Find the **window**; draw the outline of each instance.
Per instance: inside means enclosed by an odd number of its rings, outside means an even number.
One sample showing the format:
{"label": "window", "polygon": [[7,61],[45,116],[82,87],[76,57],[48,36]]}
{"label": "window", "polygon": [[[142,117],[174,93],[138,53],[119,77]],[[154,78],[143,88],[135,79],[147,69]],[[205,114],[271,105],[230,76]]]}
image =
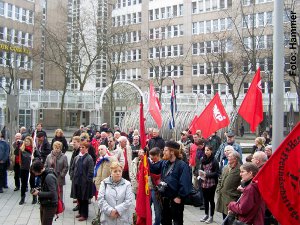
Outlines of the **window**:
{"label": "window", "polygon": [[180,24],[179,26],[179,30],[180,36],[183,36],[184,32],[183,28],[183,24]]}
{"label": "window", "polygon": [[198,8],[199,12],[203,12],[204,10],[204,0],[199,0],[198,3]]}
{"label": "window", "polygon": [[24,45],[25,45],[26,35],[26,33],[24,32],[22,32],[21,40],[21,44]]}
{"label": "window", "polygon": [[213,41],[213,52],[218,53],[219,51],[219,45],[218,41]]}
{"label": "window", "polygon": [[220,0],[220,9],[224,9],[225,7],[225,0]]}
{"label": "window", "polygon": [[179,15],[182,16],[183,14],[183,4],[180,4],[179,7]]}
{"label": "window", "polygon": [[4,60],[5,56],[4,57],[5,53],[4,51],[0,51],[0,65],[3,65],[4,64]]}
{"label": "window", "polygon": [[284,81],[284,85],[285,93],[292,91],[291,90],[291,85],[290,81]]}
{"label": "window", "polygon": [[26,22],[26,9],[22,9],[22,22]]}
{"label": "window", "polygon": [[176,17],[178,16],[177,5],[174,5],[173,8],[173,16]]}
{"label": "window", "polygon": [[266,24],[268,25],[272,25],[272,11],[270,11],[266,13]]}
{"label": "window", "polygon": [[198,48],[197,43],[193,43],[192,46],[192,53],[193,55],[197,55],[198,54],[197,51],[198,53]]}
{"label": "window", "polygon": [[4,40],[4,27],[0,27],[0,40]]}
{"label": "window", "polygon": [[152,21],[153,21],[153,10],[149,10],[149,20]]}
{"label": "window", "polygon": [[227,72],[229,73],[233,73],[233,63],[232,62],[228,62],[228,68]]}
{"label": "window", "polygon": [[204,75],[205,73],[205,68],[204,64],[200,64],[199,67],[199,69],[200,75]]}
{"label": "window", "polygon": [[260,66],[261,71],[265,71],[265,62],[264,58],[261,58],[257,60],[258,64],[259,68]]}
{"label": "window", "polygon": [[205,42],[200,42],[199,45],[199,53],[201,54],[205,54]]}
{"label": "window", "polygon": [[142,17],[141,12],[138,12],[138,23],[141,23],[142,21]]}
{"label": "window", "polygon": [[249,83],[244,83],[243,86],[243,93],[246,94],[249,88]]}
{"label": "window", "polygon": [[212,50],[211,41],[207,41],[209,42],[206,42],[206,53],[212,53]]}
{"label": "window", "polygon": [[15,6],[15,20],[20,20],[20,8]]}
{"label": "window", "polygon": [[194,15],[197,11],[197,3],[196,2],[192,2],[192,12]]}
{"label": "window", "polygon": [[258,13],[258,26],[264,26],[264,13],[262,12],[263,13]]}
{"label": "window", "polygon": [[171,7],[169,7],[171,6],[167,7],[167,18],[171,18],[172,16]]}
{"label": "window", "polygon": [[33,11],[29,10],[29,21],[28,21],[31,25],[33,22]]}
{"label": "window", "polygon": [[206,11],[210,11],[211,7],[210,9],[210,0],[205,0],[205,7]]}
{"label": "window", "polygon": [[13,29],[8,29],[7,27],[7,36],[6,40],[9,42],[12,42],[12,39]]}
{"label": "window", "polygon": [[216,10],[217,8],[217,0],[212,0],[212,10]]}
{"label": "window", "polygon": [[222,95],[226,95],[226,84],[220,84],[220,94]]}
{"label": "window", "polygon": [[197,85],[192,85],[192,93],[198,94],[196,93],[198,93],[197,90]]}
{"label": "window", "polygon": [[207,84],[206,87],[206,94],[211,94],[212,92],[212,88],[211,84]]}
{"label": "window", "polygon": [[165,8],[161,8],[161,18],[164,19],[166,18]]}
{"label": "window", "polygon": [[214,74],[218,74],[219,72],[218,62],[213,62],[213,72]]}
{"label": "window", "polygon": [[206,21],[206,33],[210,33],[211,31],[211,21],[209,20],[210,21]]}
{"label": "window", "polygon": [[192,72],[193,76],[196,76],[198,73],[198,65],[197,64],[193,64],[192,67]]}
{"label": "window", "polygon": [[159,18],[159,9],[155,9],[155,19],[158,20]]}
{"label": "window", "polygon": [[199,24],[199,28],[198,26],[199,32],[199,34],[203,34],[204,32],[204,21],[200,21]]}
{"label": "window", "polygon": [[258,37],[257,38],[257,48],[260,49],[264,49],[265,47],[264,36],[260,36]]}
{"label": "window", "polygon": [[7,16],[8,18],[12,18],[13,14],[13,13],[12,9],[13,5],[8,3],[7,6]]}
{"label": "window", "polygon": [[218,30],[218,20],[213,20],[213,32],[217,32]]}
{"label": "window", "polygon": [[223,31],[227,28],[226,27],[225,18],[221,18],[223,19],[220,19],[220,30]]}
{"label": "window", "polygon": [[4,16],[4,2],[1,1],[0,4],[0,16]]}

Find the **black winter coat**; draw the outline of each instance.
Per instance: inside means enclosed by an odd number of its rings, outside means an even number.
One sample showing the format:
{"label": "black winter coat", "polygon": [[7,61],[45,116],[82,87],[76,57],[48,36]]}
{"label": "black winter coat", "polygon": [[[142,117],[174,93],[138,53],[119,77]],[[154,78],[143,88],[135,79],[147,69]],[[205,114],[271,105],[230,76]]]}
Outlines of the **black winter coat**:
{"label": "black winter coat", "polygon": [[41,190],[38,195],[39,197],[40,204],[45,206],[56,205],[58,201],[57,183],[57,179],[52,169],[45,169],[41,176]]}
{"label": "black winter coat", "polygon": [[51,145],[51,150],[53,150],[53,144],[56,140],[57,141],[61,142],[63,146],[62,147],[62,152],[65,153],[68,149],[68,144],[66,138],[64,136],[60,137],[55,136],[52,140]]}
{"label": "black winter coat", "polygon": [[[81,156],[79,155],[75,157],[74,162],[72,166],[70,169],[70,175],[72,182],[71,194],[71,198],[73,198],[83,200],[87,200],[93,197],[93,181],[94,165],[92,157],[87,153],[85,155]],[[82,165],[79,164],[81,164],[80,160],[82,160]]]}
{"label": "black winter coat", "polygon": [[163,151],[165,146],[165,143],[164,139],[162,139],[159,135],[158,137],[154,137],[150,139],[148,144],[149,150],[150,150],[155,147],[157,147],[161,149],[161,151]]}

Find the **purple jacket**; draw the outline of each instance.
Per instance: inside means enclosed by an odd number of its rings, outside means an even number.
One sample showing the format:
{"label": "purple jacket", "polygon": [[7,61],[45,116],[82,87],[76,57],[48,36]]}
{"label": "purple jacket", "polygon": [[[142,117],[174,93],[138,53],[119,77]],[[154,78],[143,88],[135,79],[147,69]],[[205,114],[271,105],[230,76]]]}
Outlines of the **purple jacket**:
{"label": "purple jacket", "polygon": [[241,197],[239,202],[230,202],[228,205],[228,209],[237,215],[239,220],[242,222],[253,225],[260,225],[264,224],[265,203],[264,202],[261,196],[256,183],[252,182],[250,184],[246,186]]}

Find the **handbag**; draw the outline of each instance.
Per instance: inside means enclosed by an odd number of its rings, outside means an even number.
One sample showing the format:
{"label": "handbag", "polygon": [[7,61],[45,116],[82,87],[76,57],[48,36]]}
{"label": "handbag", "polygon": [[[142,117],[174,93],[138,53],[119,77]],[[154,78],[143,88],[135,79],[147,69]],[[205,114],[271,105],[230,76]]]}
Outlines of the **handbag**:
{"label": "handbag", "polygon": [[229,214],[225,219],[222,224],[225,224],[225,220],[226,222],[227,225],[247,225],[247,223],[242,222],[238,220],[235,214]]}
{"label": "handbag", "polygon": [[193,186],[192,185],[192,189],[189,195],[185,197],[184,202],[185,205],[191,205],[195,207],[201,207],[199,206],[203,205],[203,198],[201,194],[200,190],[198,190]]}

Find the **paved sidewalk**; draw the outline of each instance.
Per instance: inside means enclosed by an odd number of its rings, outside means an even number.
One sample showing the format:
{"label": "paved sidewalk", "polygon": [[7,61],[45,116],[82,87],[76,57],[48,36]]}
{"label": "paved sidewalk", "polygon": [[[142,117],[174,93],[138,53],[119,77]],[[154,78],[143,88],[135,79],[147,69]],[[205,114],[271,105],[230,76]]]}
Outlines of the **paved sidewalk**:
{"label": "paved sidewalk", "polygon": [[[39,208],[39,204],[31,205],[32,197],[27,191],[26,196],[25,204],[20,206],[19,204],[20,198],[20,191],[14,192],[13,189],[15,188],[14,183],[14,171],[9,171],[8,183],[9,189],[4,189],[4,193],[0,194],[0,225],[40,225]],[[68,174],[66,180],[66,184],[64,187],[64,194],[65,210],[63,214],[61,214],[57,220],[53,222],[53,225],[64,225],[91,224],[92,219],[94,218],[97,210],[97,205],[93,198],[92,202],[89,206],[89,217],[87,221],[81,222],[74,218],[77,212],[73,212],[72,209],[75,205],[70,197],[71,183]],[[194,207],[190,206],[185,206],[184,215],[184,225],[197,225],[206,224],[199,222],[200,218],[204,215],[204,211]],[[215,223],[212,223],[213,225],[222,223],[222,217],[220,213],[215,213]],[[67,151],[67,155],[70,160],[71,153]]]}

